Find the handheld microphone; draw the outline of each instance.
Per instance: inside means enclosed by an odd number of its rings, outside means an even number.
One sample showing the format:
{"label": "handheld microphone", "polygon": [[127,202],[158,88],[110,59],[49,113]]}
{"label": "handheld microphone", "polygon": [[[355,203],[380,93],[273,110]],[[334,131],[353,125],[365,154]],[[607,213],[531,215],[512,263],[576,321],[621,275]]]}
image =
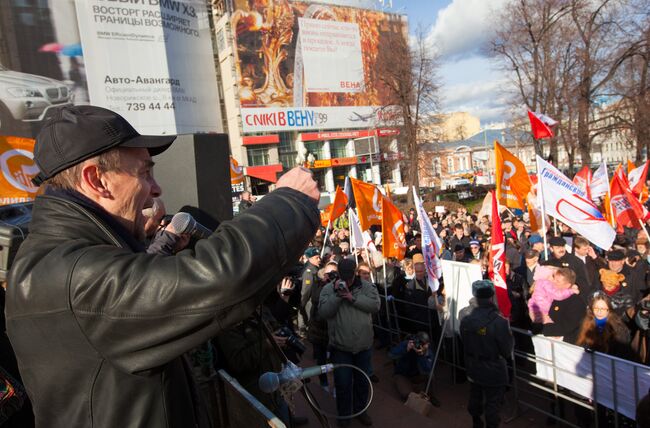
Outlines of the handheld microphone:
{"label": "handheld microphone", "polygon": [[334,364],[329,364],[302,369],[294,364],[290,362],[279,373],[273,372],[267,372],[261,375],[258,383],[260,390],[266,393],[271,393],[277,390],[281,385],[291,381],[300,380],[316,376],[330,372],[334,370]]}
{"label": "handheld microphone", "polygon": [[178,234],[182,234],[186,233],[192,235],[193,238],[200,239],[209,237],[212,233],[212,231],[199,223],[193,218],[191,214],[184,212],[178,212],[172,218],[170,224]]}

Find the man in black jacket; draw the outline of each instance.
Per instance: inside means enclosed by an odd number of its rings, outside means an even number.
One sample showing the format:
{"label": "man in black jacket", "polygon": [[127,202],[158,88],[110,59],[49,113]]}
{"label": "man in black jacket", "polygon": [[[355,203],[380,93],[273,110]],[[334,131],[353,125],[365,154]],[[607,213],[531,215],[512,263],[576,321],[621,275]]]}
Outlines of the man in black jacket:
{"label": "man in black jacket", "polygon": [[222,223],[213,235],[198,242],[195,248],[170,256],[147,254],[143,245],[145,219],[142,212],[162,193],[152,174],[152,156],[165,150],[175,138],[142,136],[123,118],[112,111],[90,105],[60,108],[38,135],[33,156],[40,171],[37,181],[46,183],[45,195],[35,198],[29,235],[19,249],[10,273],[6,305],[7,327],[39,427],[210,427],[210,422],[188,366],[181,355],[248,317],[274,288],[290,265],[299,257],[318,226],[318,188],[309,173],[297,167],[278,180],[276,190],[232,221]]}
{"label": "man in black jacket", "polygon": [[[465,363],[467,370],[467,376],[470,381],[470,395],[467,409],[473,419],[473,428],[496,428],[500,423],[499,410],[508,380],[506,360],[512,356],[514,342],[508,321],[502,317],[497,307],[493,301],[495,291],[493,283],[488,280],[479,280],[472,284],[473,304],[461,310],[459,314],[460,322],[460,332],[463,345]],[[482,418],[485,413],[485,426]]]}
{"label": "man in black jacket", "polygon": [[[546,336],[557,337],[561,337],[564,342],[575,344],[577,341],[581,326],[586,313],[586,307],[585,298],[580,296],[580,294],[573,294],[568,298],[560,301],[554,300],[551,305],[549,313],[544,315],[544,323],[541,331]],[[560,268],[559,273],[554,276],[554,281],[557,288],[568,289],[575,283],[576,277],[574,272],[566,268]],[[539,331],[537,327],[533,325],[533,331]]]}

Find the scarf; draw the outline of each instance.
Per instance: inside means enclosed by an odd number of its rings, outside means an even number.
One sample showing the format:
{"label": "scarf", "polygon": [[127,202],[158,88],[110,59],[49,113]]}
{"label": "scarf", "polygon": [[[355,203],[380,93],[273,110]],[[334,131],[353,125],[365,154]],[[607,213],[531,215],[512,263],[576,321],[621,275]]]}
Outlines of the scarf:
{"label": "scarf", "polygon": [[607,323],[607,317],[601,319],[595,318],[594,317],[596,328],[599,334],[602,334],[604,330]]}

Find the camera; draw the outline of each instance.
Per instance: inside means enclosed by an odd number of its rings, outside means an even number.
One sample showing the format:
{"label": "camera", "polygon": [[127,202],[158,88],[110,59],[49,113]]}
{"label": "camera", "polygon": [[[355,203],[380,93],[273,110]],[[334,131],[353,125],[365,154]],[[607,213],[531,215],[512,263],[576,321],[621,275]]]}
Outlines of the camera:
{"label": "camera", "polygon": [[307,348],[298,338],[291,329],[286,326],[284,326],[277,330],[276,335],[282,337],[287,338],[286,345],[300,355],[304,354]]}
{"label": "camera", "polygon": [[407,341],[411,341],[414,343],[414,347],[415,351],[420,352],[423,350],[425,344],[429,343],[428,342],[427,338],[423,337],[426,334],[414,334],[416,335],[411,335],[407,337]]}
{"label": "camera", "polygon": [[338,293],[347,291],[347,285],[345,281],[339,279],[339,280],[334,281],[333,286],[334,291]]}
{"label": "camera", "polygon": [[327,282],[331,282],[338,281],[340,278],[338,271],[332,270],[334,271],[327,272],[325,275],[325,277]]}

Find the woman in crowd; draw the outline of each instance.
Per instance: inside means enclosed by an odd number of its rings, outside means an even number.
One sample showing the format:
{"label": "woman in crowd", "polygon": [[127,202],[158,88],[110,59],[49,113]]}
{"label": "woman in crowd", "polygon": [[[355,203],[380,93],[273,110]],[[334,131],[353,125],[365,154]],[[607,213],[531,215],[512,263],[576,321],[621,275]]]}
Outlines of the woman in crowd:
{"label": "woman in crowd", "polygon": [[634,360],[630,346],[629,330],[627,328],[613,310],[610,298],[605,293],[596,292],[591,300],[587,312],[582,324],[578,339],[576,344],[592,350],[627,359]]}
{"label": "woman in crowd", "polygon": [[[634,354],[630,346],[630,338],[629,331],[618,316],[613,310],[610,298],[605,293],[595,292],[591,300],[578,337],[577,344],[591,350],[600,352],[629,360],[634,360]],[[598,405],[598,426],[608,427],[616,425],[614,420],[617,416],[615,412]],[[591,415],[577,409],[576,414],[581,426],[589,427],[591,423]],[[618,414],[618,426],[625,427],[634,427],[634,422],[622,415]]]}

